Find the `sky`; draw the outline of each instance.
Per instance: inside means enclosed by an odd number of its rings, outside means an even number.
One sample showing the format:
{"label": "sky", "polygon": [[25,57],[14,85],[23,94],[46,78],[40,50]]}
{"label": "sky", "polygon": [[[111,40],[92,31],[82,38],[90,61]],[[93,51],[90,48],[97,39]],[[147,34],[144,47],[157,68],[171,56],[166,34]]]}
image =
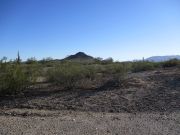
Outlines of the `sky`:
{"label": "sky", "polygon": [[38,59],[49,57],[60,59],[80,51],[96,57],[106,58],[111,57],[115,60],[123,61],[128,60],[141,59],[144,57],[168,55],[180,55],[180,0],[0,0],[0,57],[6,56],[10,59],[15,59],[18,51],[19,51],[22,59],[24,60],[30,57],[35,57]]}

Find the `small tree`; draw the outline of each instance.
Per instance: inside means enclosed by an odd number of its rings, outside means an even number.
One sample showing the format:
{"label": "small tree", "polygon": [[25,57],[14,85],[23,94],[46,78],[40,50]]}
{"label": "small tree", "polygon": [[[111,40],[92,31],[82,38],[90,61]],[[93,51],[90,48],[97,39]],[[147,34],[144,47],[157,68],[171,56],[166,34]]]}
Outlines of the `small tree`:
{"label": "small tree", "polygon": [[180,65],[180,61],[177,59],[171,59],[171,60],[163,62],[162,65],[164,68],[168,67],[172,67]]}
{"label": "small tree", "polygon": [[94,59],[95,63],[100,64],[103,60],[103,58],[99,57],[98,57]]}
{"label": "small tree", "polygon": [[37,63],[37,61],[35,57],[30,57],[32,58],[28,58],[26,62],[26,64],[32,64]]}
{"label": "small tree", "polygon": [[7,57],[5,56],[0,60],[4,63],[6,63],[7,59]]}
{"label": "small tree", "polygon": [[7,57],[4,56],[0,61],[0,68],[1,72],[4,72],[5,68],[6,70],[7,62]]}
{"label": "small tree", "polygon": [[104,60],[103,61],[104,64],[109,64],[113,63],[113,58],[110,57]]}
{"label": "small tree", "polygon": [[54,60],[52,59],[54,58],[48,57],[46,58],[41,59],[43,60],[38,61],[43,64],[46,64]]}

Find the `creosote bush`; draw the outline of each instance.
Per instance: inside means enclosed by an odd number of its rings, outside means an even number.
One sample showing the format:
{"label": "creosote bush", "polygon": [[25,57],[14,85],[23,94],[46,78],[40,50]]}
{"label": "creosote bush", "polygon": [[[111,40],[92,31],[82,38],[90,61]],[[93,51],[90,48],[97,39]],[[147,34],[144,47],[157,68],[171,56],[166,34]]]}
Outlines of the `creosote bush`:
{"label": "creosote bush", "polygon": [[126,74],[129,69],[128,65],[126,64],[118,63],[115,63],[107,65],[107,69],[110,73],[115,74]]}
{"label": "creosote bush", "polygon": [[179,66],[180,65],[180,61],[177,59],[172,59],[168,61],[162,63],[162,67],[167,68],[165,67],[170,67]]}
{"label": "creosote bush", "polygon": [[35,57],[31,57],[33,58],[28,58],[26,62],[26,64],[33,64],[37,63],[37,61]]}
{"label": "creosote bush", "polygon": [[158,67],[158,63],[149,62],[145,61],[140,61],[138,62],[133,62],[132,65],[132,72],[136,72],[145,71],[152,70]]}
{"label": "creosote bush", "polygon": [[112,79],[113,78],[116,82],[120,84],[126,76],[127,73],[145,71],[149,70],[153,70],[157,68],[167,67],[171,67],[176,66],[180,68],[180,61],[176,59],[171,60],[164,62],[150,62],[146,61],[128,62],[113,62],[112,58],[105,61],[98,57],[94,63],[90,62],[90,63],[62,61],[54,60],[52,58],[48,58],[38,62],[35,58],[29,58],[26,62],[22,62],[18,53],[18,59],[11,61],[7,62],[7,58],[5,56],[0,62],[0,95],[5,94],[17,94],[22,92],[28,87],[33,85],[37,83],[37,77],[42,77],[46,78],[50,82],[59,85],[66,89],[79,88],[87,88],[89,86],[96,86],[99,82],[99,84],[108,78]]}
{"label": "creosote bush", "polygon": [[60,64],[60,65],[55,67],[55,68],[49,70],[48,73],[48,80],[57,84],[57,85],[61,85],[61,86],[69,89],[71,88],[78,87],[78,82],[84,79],[88,79],[92,80],[93,79],[95,74],[94,72],[95,71],[88,67],[87,69],[84,65],[83,65],[72,63],[63,63],[65,64]]}
{"label": "creosote bush", "polygon": [[18,63],[16,59],[15,61],[7,62],[0,61],[0,95],[10,95],[19,94],[23,92],[26,88],[34,84],[36,81],[38,74],[39,68],[37,63],[32,63],[27,65],[20,62],[20,60]]}
{"label": "creosote bush", "polygon": [[22,92],[30,83],[29,77],[24,73],[22,67],[18,64],[14,64],[16,65],[6,65],[6,68],[2,74],[1,72],[0,83],[0,94],[17,94]]}
{"label": "creosote bush", "polygon": [[62,63],[54,68],[49,69],[47,76],[49,81],[68,89],[79,87],[82,83],[83,82],[90,82],[97,78],[98,74],[110,74],[115,78],[119,80],[124,77],[127,72],[127,66],[123,64],[115,63],[116,64],[101,65],[97,64],[91,65],[85,65],[74,63]]}

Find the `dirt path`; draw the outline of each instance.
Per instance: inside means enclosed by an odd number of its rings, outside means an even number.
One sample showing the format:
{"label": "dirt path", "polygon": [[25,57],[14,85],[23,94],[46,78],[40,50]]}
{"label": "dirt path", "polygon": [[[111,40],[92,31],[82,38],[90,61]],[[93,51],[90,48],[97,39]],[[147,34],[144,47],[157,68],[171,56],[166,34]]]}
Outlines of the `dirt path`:
{"label": "dirt path", "polygon": [[0,134],[3,135],[97,135],[156,135],[180,135],[180,112],[176,112],[167,114],[153,113],[140,113],[136,114],[124,113],[97,113],[83,112],[61,111],[47,111],[43,110],[39,111],[35,110],[21,110],[15,109],[17,110],[12,110],[4,111],[4,114],[1,114],[0,119]]}

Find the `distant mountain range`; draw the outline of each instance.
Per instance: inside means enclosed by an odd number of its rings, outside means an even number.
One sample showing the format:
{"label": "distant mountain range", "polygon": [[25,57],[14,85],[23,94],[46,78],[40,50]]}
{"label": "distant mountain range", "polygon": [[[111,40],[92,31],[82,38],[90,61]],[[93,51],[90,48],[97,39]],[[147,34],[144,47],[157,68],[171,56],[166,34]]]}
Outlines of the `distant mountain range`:
{"label": "distant mountain range", "polygon": [[[72,61],[77,62],[92,62],[96,59],[95,58],[91,56],[86,54],[83,52],[79,52],[73,55],[71,55],[63,59],[64,60]],[[146,59],[144,60],[155,62],[160,62],[167,61],[171,59],[179,59],[180,61],[180,55],[169,55],[167,56],[153,56]]]}
{"label": "distant mountain range", "polygon": [[160,62],[167,61],[171,59],[179,59],[180,61],[180,55],[170,55],[168,56],[153,56],[146,59],[148,61],[156,62]]}

